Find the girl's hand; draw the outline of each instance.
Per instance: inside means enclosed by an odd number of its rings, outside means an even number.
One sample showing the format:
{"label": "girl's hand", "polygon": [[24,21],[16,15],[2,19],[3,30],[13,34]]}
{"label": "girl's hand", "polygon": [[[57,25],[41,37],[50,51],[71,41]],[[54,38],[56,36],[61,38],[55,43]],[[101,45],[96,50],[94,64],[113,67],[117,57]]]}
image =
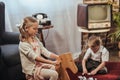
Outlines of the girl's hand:
{"label": "girl's hand", "polygon": [[62,60],[58,57],[56,61],[57,61],[57,65],[60,65],[61,61]]}
{"label": "girl's hand", "polygon": [[55,61],[51,61],[51,64],[55,65],[59,65],[60,63],[60,61],[56,60]]}
{"label": "girl's hand", "polygon": [[57,60],[52,62],[54,63],[52,64],[56,65],[60,65],[61,61],[59,60]]}
{"label": "girl's hand", "polygon": [[56,70],[59,72],[61,61],[62,60],[58,57],[56,61],[57,61],[55,67],[56,65]]}

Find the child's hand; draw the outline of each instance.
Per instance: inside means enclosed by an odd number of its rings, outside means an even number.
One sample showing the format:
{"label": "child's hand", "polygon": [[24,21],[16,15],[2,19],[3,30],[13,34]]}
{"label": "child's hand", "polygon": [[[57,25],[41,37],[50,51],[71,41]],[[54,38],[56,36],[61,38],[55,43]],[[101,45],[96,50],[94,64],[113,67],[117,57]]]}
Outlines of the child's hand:
{"label": "child's hand", "polygon": [[56,60],[51,62],[53,63],[52,64],[56,66],[56,65],[60,65],[60,61]]}
{"label": "child's hand", "polygon": [[90,73],[90,75],[94,75],[98,72],[96,70],[92,70]]}
{"label": "child's hand", "polygon": [[57,60],[56,60],[58,65],[60,65],[61,61],[61,60],[58,56]]}
{"label": "child's hand", "polygon": [[58,57],[56,61],[56,65],[54,66],[56,66],[56,70],[58,70],[60,67],[61,59]]}
{"label": "child's hand", "polygon": [[88,72],[86,68],[84,69],[83,70],[82,76],[83,75],[89,74],[88,73]]}

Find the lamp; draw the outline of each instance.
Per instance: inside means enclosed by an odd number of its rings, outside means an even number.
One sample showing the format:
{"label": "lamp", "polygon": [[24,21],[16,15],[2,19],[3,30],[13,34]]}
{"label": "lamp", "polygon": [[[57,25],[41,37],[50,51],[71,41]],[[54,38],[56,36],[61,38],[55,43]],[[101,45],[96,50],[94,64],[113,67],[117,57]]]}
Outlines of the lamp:
{"label": "lamp", "polygon": [[43,13],[38,13],[31,15],[36,18],[38,20],[39,24],[39,25],[46,26],[50,26],[51,25],[51,21],[48,17],[47,14]]}

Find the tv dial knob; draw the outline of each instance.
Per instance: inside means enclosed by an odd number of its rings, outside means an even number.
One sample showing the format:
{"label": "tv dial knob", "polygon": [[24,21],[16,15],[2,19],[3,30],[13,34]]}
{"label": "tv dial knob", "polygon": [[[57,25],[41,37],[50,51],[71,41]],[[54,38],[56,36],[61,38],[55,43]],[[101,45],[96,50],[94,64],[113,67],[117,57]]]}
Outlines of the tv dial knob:
{"label": "tv dial knob", "polygon": [[108,26],[108,24],[104,25],[107,26]]}

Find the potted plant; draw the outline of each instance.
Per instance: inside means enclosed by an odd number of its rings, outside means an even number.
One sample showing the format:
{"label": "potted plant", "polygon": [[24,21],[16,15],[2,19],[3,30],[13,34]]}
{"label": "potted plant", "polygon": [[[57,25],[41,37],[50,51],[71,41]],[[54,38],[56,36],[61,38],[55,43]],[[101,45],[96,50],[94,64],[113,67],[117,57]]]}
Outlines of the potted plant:
{"label": "potted plant", "polygon": [[114,32],[109,34],[108,36],[111,38],[112,42],[117,42],[118,43],[119,55],[120,58],[120,12],[114,12],[113,15],[113,25],[116,27]]}
{"label": "potted plant", "polygon": [[120,12],[114,12],[113,15],[113,24],[116,28],[115,27],[115,32],[111,33],[109,36],[111,37],[112,41],[116,42],[114,41],[120,41]]}

